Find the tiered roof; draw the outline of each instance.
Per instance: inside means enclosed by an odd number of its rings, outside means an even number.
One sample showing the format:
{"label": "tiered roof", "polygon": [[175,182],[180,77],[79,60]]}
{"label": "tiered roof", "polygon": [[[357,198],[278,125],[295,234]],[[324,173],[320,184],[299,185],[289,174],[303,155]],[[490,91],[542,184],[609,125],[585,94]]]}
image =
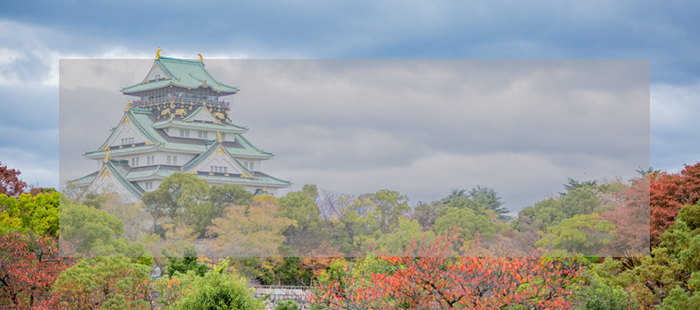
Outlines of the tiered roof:
{"label": "tiered roof", "polygon": [[[156,113],[164,107],[148,106],[140,108],[131,108],[131,102],[127,107],[119,126],[128,126],[113,128],[110,137],[95,151],[83,153],[85,157],[92,159],[104,159],[104,164],[101,170],[71,182],[83,186],[94,187],[108,177],[113,180],[112,184],[119,185],[127,192],[140,200],[145,191],[136,182],[165,178],[177,172],[190,173],[213,183],[231,183],[263,188],[256,192],[264,192],[266,187],[288,187],[292,182],[279,179],[258,171],[252,171],[240,163],[237,158],[243,158],[261,160],[271,159],[275,154],[261,150],[248,141],[243,135],[249,128],[230,123],[229,118],[219,114],[224,110],[203,102],[201,106],[180,106],[177,113]],[[204,88],[216,92],[216,96],[234,95],[240,89],[219,82],[206,70],[200,56],[200,61],[186,60],[162,57],[158,53],[154,64],[146,78],[141,83],[121,89],[124,94],[132,95],[173,86],[190,89]],[[147,153],[154,151],[164,151],[197,155],[183,166],[173,165],[150,165],[131,168],[127,160],[111,159],[110,156],[126,156]],[[235,137],[232,142],[227,139],[199,139],[171,136],[164,130],[168,129],[172,130],[176,128],[213,131]],[[225,173],[202,171],[208,160],[220,160],[224,158],[236,171]],[[144,142],[124,145],[114,142],[120,130],[135,130]],[[228,106],[224,109],[228,114]]]}
{"label": "tiered roof", "polygon": [[[132,94],[168,87],[172,85],[178,87],[195,89],[201,87],[210,88],[214,91],[219,92],[225,95],[234,94],[239,91],[239,88],[224,84],[218,81],[206,70],[202,61],[185,60],[158,56],[149,74],[141,83],[122,88],[121,91],[125,94]],[[148,79],[153,77],[153,72],[162,72],[164,76],[159,79]]]}

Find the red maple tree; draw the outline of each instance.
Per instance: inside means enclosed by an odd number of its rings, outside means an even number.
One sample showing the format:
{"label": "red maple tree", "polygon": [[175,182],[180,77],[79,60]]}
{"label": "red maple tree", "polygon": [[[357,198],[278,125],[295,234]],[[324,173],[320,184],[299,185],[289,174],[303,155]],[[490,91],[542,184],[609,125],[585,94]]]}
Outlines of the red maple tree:
{"label": "red maple tree", "polygon": [[629,256],[636,257],[649,255],[650,247],[650,197],[649,193],[650,177],[645,177],[644,179],[632,179],[632,186],[625,188],[619,195],[621,199],[617,204],[612,211],[601,214],[601,219],[606,220],[615,225],[616,237],[606,246],[610,249],[607,252],[613,256]]}
{"label": "red maple tree", "polygon": [[570,286],[581,270],[579,265],[568,262],[539,258],[509,258],[449,257],[449,248],[455,239],[442,236],[428,246],[416,246],[415,242],[408,247],[403,257],[383,257],[378,260],[384,263],[385,272],[371,272],[369,279],[348,275],[341,279],[332,279],[316,286],[316,293],[312,297],[312,302],[322,307],[333,309],[393,309],[397,308],[424,309],[432,308],[441,309],[497,309],[511,306],[538,309],[567,309],[572,307]]}
{"label": "red maple tree", "polygon": [[651,174],[650,187],[650,222],[651,244],[655,246],[659,241],[659,236],[672,224],[679,210],[685,205],[691,205],[697,203],[700,198],[700,162],[692,166],[686,165],[684,169],[678,173],[656,172]]}
{"label": "red maple tree", "polygon": [[17,177],[22,173],[15,169],[10,169],[6,166],[3,166],[0,161],[0,194],[5,194],[9,196],[14,196],[16,197],[23,194],[28,185]]}
{"label": "red maple tree", "polygon": [[61,272],[70,266],[71,262],[63,258],[59,257],[57,240],[55,238],[14,233],[0,236],[0,304],[9,305],[16,309],[32,309],[48,303],[54,298],[50,291],[56,279]]}

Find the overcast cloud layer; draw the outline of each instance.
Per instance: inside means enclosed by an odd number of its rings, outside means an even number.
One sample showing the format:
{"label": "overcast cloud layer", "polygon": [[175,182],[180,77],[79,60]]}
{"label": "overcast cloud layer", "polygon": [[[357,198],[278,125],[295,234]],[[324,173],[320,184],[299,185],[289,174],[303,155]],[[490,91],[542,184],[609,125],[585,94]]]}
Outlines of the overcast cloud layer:
{"label": "overcast cloud layer", "polygon": [[[649,166],[649,61],[643,60],[206,60],[207,69],[220,81],[241,87],[242,91],[233,97],[232,122],[250,127],[248,138],[259,147],[277,154],[277,159],[263,163],[263,171],[294,182],[293,191],[308,183],[315,183],[321,188],[348,193],[364,193],[387,189],[398,190],[414,201],[431,201],[446,196],[452,188],[470,188],[480,185],[495,188],[511,209],[518,210],[541,199],[548,193],[556,192],[566,178],[593,179],[618,176],[632,178],[636,168]],[[110,128],[119,122],[127,99],[117,90],[141,81],[154,61],[104,60],[62,60],[60,64],[60,137],[61,181],[77,178],[97,170],[100,162],[82,160],[81,152],[95,150],[108,138]]]}
{"label": "overcast cloud layer", "polygon": [[[654,168],[674,171],[699,160],[700,148],[697,140],[700,130],[695,121],[698,110],[700,60],[697,56],[700,49],[699,3],[692,1],[646,3],[640,4],[636,1],[600,1],[578,2],[542,1],[517,4],[495,1],[484,3],[460,3],[452,1],[319,2],[313,1],[292,2],[272,1],[262,3],[244,2],[233,4],[215,1],[200,5],[182,1],[70,2],[33,1],[0,3],[0,133],[0,162],[22,171],[22,178],[30,183],[53,187],[58,187],[58,59],[152,59],[156,48],[160,46],[166,56],[191,58],[200,52],[208,59],[253,58],[309,58],[382,59],[386,58],[507,59],[589,58],[608,59],[650,59],[651,101],[651,164]],[[264,148],[266,126],[252,127],[251,135],[261,135],[254,140]],[[299,177],[291,177],[297,184]]]}

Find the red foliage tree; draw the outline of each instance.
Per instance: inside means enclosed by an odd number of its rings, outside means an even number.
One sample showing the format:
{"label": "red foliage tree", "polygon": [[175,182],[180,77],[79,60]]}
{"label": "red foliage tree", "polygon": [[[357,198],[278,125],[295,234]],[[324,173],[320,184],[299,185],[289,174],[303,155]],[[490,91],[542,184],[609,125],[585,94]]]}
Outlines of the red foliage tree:
{"label": "red foliage tree", "polygon": [[9,305],[17,309],[31,309],[42,304],[46,305],[52,298],[50,291],[56,279],[61,272],[70,266],[71,262],[59,257],[57,240],[55,238],[14,233],[0,236],[0,304]]}
{"label": "red foliage tree", "polygon": [[700,198],[700,163],[690,166],[686,165],[683,170],[675,174],[663,172],[652,173],[650,183],[650,203],[651,211],[650,216],[651,244],[655,246],[659,241],[659,237],[673,222],[679,210],[685,205],[691,205],[696,203]]}
{"label": "red foliage tree", "polygon": [[312,296],[312,302],[323,307],[334,309],[392,309],[399,308],[422,309],[434,308],[439,309],[497,309],[511,307],[533,309],[567,309],[572,307],[570,286],[580,271],[579,265],[549,259],[531,258],[509,258],[447,257],[453,239],[441,237],[430,245],[419,247],[414,244],[408,247],[404,257],[391,257],[379,258],[379,262],[384,265],[384,272],[371,272],[369,279],[350,276],[340,279],[334,279],[317,285],[316,294]]}
{"label": "red foliage tree", "polygon": [[632,186],[625,188],[620,194],[621,202],[616,205],[613,210],[602,214],[600,218],[608,221],[615,225],[616,236],[607,246],[609,250],[607,252],[613,256],[631,256],[636,257],[649,255],[650,235],[649,236],[650,224],[650,197],[649,193],[650,179],[647,177],[643,179],[636,179],[632,180]]}
{"label": "red foliage tree", "polygon": [[22,194],[27,187],[27,184],[19,179],[20,171],[14,169],[10,169],[6,166],[3,166],[0,161],[0,194],[5,194],[9,196],[14,196],[16,197]]}

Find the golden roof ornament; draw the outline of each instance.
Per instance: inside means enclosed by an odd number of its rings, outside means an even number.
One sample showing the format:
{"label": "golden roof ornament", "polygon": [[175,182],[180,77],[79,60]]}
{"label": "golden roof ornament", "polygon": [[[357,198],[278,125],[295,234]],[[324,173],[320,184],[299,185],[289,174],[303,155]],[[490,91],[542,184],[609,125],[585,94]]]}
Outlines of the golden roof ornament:
{"label": "golden roof ornament", "polygon": [[128,112],[130,110],[131,106],[131,101],[128,101],[127,105],[126,106],[125,112]]}
{"label": "golden roof ornament", "polygon": [[106,163],[110,160],[111,156],[111,150],[108,150],[108,151],[104,159],[104,163]]}
{"label": "golden roof ornament", "polygon": [[161,57],[160,54],[161,49],[159,46],[158,49],[156,53],[156,58],[155,58],[156,60],[160,58]]}
{"label": "golden roof ornament", "polygon": [[202,62],[203,62],[203,58],[201,53],[197,54],[199,55],[199,61]]}
{"label": "golden roof ornament", "polygon": [[222,138],[220,133],[218,131],[217,134],[217,140],[220,144],[222,142]]}

